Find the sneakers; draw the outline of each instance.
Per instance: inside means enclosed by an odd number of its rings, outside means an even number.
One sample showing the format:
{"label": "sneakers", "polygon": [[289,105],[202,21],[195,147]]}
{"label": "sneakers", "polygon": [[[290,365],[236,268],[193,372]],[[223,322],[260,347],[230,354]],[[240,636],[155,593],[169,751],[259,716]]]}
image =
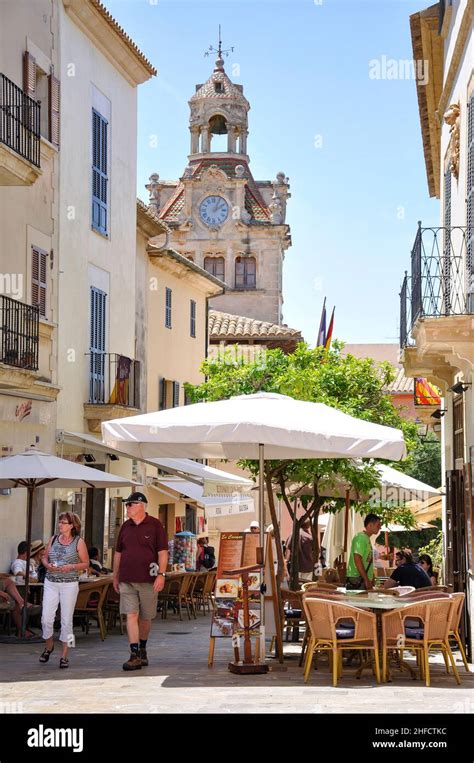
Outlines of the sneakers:
{"label": "sneakers", "polygon": [[142,661],[139,655],[133,652],[132,652],[128,660],[123,665],[123,670],[127,671],[131,671],[141,669],[142,665]]}
{"label": "sneakers", "polygon": [[141,662],[142,666],[148,666],[148,661],[147,652],[145,648],[140,648],[139,651],[139,655]]}

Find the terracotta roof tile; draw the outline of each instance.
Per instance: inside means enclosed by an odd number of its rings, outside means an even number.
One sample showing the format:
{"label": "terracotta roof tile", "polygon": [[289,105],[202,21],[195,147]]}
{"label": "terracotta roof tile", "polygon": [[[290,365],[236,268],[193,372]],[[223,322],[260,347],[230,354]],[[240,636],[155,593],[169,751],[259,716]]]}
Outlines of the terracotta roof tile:
{"label": "terracotta roof tile", "polygon": [[209,334],[212,339],[247,338],[272,338],[276,337],[301,338],[301,332],[284,325],[277,325],[270,322],[262,321],[247,317],[230,314],[211,309],[209,312]]}
{"label": "terracotta roof tile", "polygon": [[118,35],[126,44],[135,56],[139,59],[141,63],[151,75],[155,76],[158,72],[144,55],[130,37],[114,18],[102,3],[98,0],[89,0],[89,1],[109,24]]}

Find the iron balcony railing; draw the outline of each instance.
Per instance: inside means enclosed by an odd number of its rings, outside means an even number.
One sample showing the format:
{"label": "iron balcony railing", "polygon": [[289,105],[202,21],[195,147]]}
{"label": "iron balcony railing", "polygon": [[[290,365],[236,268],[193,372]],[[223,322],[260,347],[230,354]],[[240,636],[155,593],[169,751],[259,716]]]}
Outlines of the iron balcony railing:
{"label": "iron balcony railing", "polygon": [[25,369],[38,370],[39,340],[39,307],[25,304],[7,296],[0,295],[0,361],[5,364]]}
{"label": "iron balcony railing", "polygon": [[98,350],[91,350],[89,354],[90,359],[89,382],[89,403],[101,405],[122,405],[127,407],[140,408],[140,362],[116,353],[108,353]]}
{"label": "iron balcony railing", "polygon": [[471,252],[472,244],[472,236],[466,227],[452,227],[422,228],[420,222],[411,254],[411,273],[405,272],[400,294],[400,346],[403,348],[413,343],[411,334],[416,321],[428,317],[443,317],[470,314],[474,313],[474,301]]}
{"label": "iron balcony railing", "polygon": [[6,145],[18,154],[36,166],[40,168],[40,104],[27,95],[16,85],[4,75],[0,73],[0,142]]}

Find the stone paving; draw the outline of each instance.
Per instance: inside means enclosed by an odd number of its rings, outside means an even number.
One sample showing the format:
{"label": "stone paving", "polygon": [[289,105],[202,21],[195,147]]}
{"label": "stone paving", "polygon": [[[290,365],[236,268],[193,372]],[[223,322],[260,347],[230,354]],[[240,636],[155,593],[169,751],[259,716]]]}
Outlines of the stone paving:
{"label": "stone paving", "polygon": [[125,673],[121,666],[128,656],[128,640],[116,630],[102,642],[94,626],[87,636],[76,628],[76,648],[70,652],[71,668],[59,671],[59,644],[47,665],[40,664],[37,659],[43,648],[41,644],[0,644],[0,711],[32,713],[99,713],[103,712],[140,713],[293,713],[453,713],[474,713],[474,671],[467,675],[455,652],[462,683],[458,688],[453,677],[446,674],[443,663],[436,655],[431,657],[432,685],[429,689],[421,682],[395,671],[393,683],[377,686],[372,675],[366,670],[358,681],[353,668],[345,668],[338,687],[333,689],[326,665],[312,671],[308,684],[303,684],[302,669],[298,667],[297,646],[290,643],[284,647],[288,657],[282,666],[275,659],[270,659],[271,672],[262,676],[235,676],[226,669],[232,652],[230,640],[217,641],[214,668],[207,668],[210,619],[201,615],[196,620],[180,622],[175,616],[154,622],[148,650],[150,666],[133,673]]}

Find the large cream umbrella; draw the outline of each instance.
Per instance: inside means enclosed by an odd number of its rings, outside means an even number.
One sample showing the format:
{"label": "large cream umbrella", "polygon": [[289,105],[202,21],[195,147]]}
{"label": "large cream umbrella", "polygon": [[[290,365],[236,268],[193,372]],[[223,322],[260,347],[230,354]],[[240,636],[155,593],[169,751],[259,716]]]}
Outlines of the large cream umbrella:
{"label": "large cream umbrella", "polygon": [[[129,486],[135,484],[129,480],[66,460],[37,450],[33,445],[22,453],[0,459],[0,488],[26,488],[28,492],[27,509],[27,551],[24,598],[26,603],[28,595],[30,571],[30,558],[32,527],[32,510],[35,492],[40,488],[89,487],[103,488]],[[26,627],[27,611],[26,605],[23,610],[22,629],[22,637],[24,637]]]}
{"label": "large cream umbrella", "polygon": [[[280,394],[260,392],[255,394],[238,396],[219,401],[200,403],[101,423],[104,443],[118,449],[126,443],[126,450],[140,458],[159,457],[180,458],[259,459],[259,495],[260,541],[259,560],[263,562],[264,530],[264,459],[360,458],[365,457],[399,460],[405,456],[405,444],[400,430],[357,419],[324,404],[298,400]],[[264,602],[261,596],[262,626],[264,618]],[[260,636],[264,641],[264,627]]]}

